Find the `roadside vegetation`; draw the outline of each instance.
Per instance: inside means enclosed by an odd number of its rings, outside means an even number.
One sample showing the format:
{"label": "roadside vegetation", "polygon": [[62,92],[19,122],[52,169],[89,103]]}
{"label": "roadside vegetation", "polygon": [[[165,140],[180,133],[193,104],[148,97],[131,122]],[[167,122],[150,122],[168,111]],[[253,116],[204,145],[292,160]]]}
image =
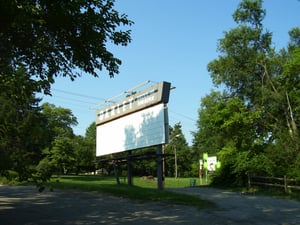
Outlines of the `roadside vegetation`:
{"label": "roadside vegetation", "polygon": [[[194,206],[201,209],[204,208],[217,207],[214,203],[204,200],[194,196],[168,191],[168,188],[177,188],[190,187],[190,180],[195,178],[166,178],[165,183],[165,190],[162,191],[157,189],[157,184],[156,180],[146,180],[140,177],[134,177],[134,186],[128,186],[124,177],[120,177],[120,184],[116,183],[115,177],[94,175],[65,175],[61,176],[53,176],[47,187],[53,192],[57,189],[82,191],[103,193],[124,198],[128,198],[137,201],[156,201],[165,202],[171,204],[178,204]],[[30,183],[24,182],[20,182],[16,180],[8,180],[4,177],[0,177],[0,184],[15,185],[31,185]]]}
{"label": "roadside vegetation", "polygon": [[[100,193],[105,193],[116,196],[139,201],[163,201],[174,204],[181,204],[194,206],[201,208],[216,207],[212,202],[205,201],[193,196],[168,191],[168,189],[175,188],[183,188],[212,187],[210,178],[206,184],[205,178],[201,180],[198,178],[191,177],[189,178],[179,178],[169,177],[165,178],[165,190],[161,191],[157,190],[157,183],[155,179],[145,179],[142,177],[133,177],[133,186],[127,186],[127,177],[120,177],[120,185],[116,184],[115,177],[111,176],[91,175],[65,175],[59,176],[55,175],[51,179],[47,187],[52,191],[56,189],[66,190],[93,191]],[[300,191],[294,190],[290,190],[286,193],[282,188],[262,187],[253,187],[249,189],[245,187],[235,187],[213,186],[216,188],[225,189],[229,191],[237,192],[242,194],[260,196],[258,195],[275,197],[300,201]],[[0,177],[0,184],[9,185],[33,185],[25,181],[19,181],[16,179],[8,179],[5,177]],[[11,173],[11,176],[16,178],[15,173]],[[196,181],[193,183],[190,181]]]}
{"label": "roadside vegetation", "polygon": [[173,204],[181,204],[195,206],[201,208],[216,207],[213,203],[196,197],[184,194],[176,193],[168,190],[168,188],[188,187],[189,183],[188,184],[189,179],[187,178],[181,179],[181,178],[174,180],[176,178],[166,178],[166,190],[161,191],[161,190],[156,189],[156,181],[152,180],[145,180],[138,177],[134,178],[134,186],[128,186],[125,182],[121,182],[121,184],[116,184],[115,177],[110,177],[87,175],[82,176],[66,176],[56,177],[52,178],[50,185],[55,189],[68,189],[84,191],[95,191],[101,193],[105,193],[120,197],[128,198],[133,200],[142,201],[156,201],[165,202]]}
{"label": "roadside vegetation", "polygon": [[250,195],[252,193],[258,195],[262,195],[275,197],[287,199],[300,201],[300,191],[298,190],[290,190],[287,192],[283,191],[282,189],[274,188],[258,187],[256,187],[249,190]]}

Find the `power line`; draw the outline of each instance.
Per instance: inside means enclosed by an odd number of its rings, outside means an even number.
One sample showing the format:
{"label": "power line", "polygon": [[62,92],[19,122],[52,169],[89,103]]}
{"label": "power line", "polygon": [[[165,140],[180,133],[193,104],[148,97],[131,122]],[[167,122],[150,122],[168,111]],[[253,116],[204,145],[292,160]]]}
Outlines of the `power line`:
{"label": "power line", "polygon": [[83,95],[78,93],[66,91],[54,88],[52,88],[52,90],[64,93],[71,95],[82,97],[91,99],[100,100],[104,100],[106,99],[92,96]]}
{"label": "power line", "polygon": [[195,120],[195,119],[180,113],[178,113],[172,110],[169,111],[177,115],[185,118],[194,122],[197,122],[197,120]]}
{"label": "power line", "polygon": [[57,107],[67,108],[72,109],[72,110],[76,108],[78,111],[78,109],[86,111],[89,110],[87,111],[92,111],[88,106],[84,105],[79,102],[77,105],[76,102],[73,102],[69,101],[71,100],[55,99],[56,100],[52,99],[44,99],[44,102],[49,102],[47,103],[53,104]]}
{"label": "power line", "polygon": [[70,101],[83,103],[91,105],[92,104],[94,104],[94,101],[93,103],[91,102],[84,101],[76,99],[68,98],[67,98],[63,96],[55,95],[52,97],[56,97],[57,98],[66,100]]}
{"label": "power line", "polygon": [[117,95],[110,98],[106,99],[103,101],[93,106],[92,109],[97,109],[98,107],[103,105],[107,103],[116,102],[111,100],[115,100],[126,94],[130,93],[130,94],[134,91],[141,87],[143,87],[151,82],[152,81],[148,80],[131,88],[122,92]]}
{"label": "power line", "polygon": [[[66,91],[58,89],[52,89],[55,90],[55,91],[71,95],[76,96],[92,99],[99,100],[103,100],[107,101],[107,99],[94,97],[94,96],[83,95],[78,93]],[[69,101],[82,103],[94,105],[95,103],[83,101],[75,99],[67,98],[56,95],[53,97],[58,97],[58,98],[67,100]],[[197,122],[197,120],[193,118],[188,116],[181,113],[176,112],[172,110],[168,110],[172,113],[179,116],[191,121],[196,122]],[[154,82],[154,81],[150,81],[151,82],[155,83]],[[149,84],[149,80],[148,82]]]}

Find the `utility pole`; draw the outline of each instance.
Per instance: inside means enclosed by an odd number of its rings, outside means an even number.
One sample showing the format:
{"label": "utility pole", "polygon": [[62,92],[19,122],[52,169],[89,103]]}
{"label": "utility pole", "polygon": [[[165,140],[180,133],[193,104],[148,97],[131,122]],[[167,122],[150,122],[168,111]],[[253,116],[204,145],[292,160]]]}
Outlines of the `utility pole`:
{"label": "utility pole", "polygon": [[175,177],[177,180],[178,176],[177,161],[177,153],[176,144],[174,147],[174,154],[175,158],[174,156],[175,160]]}
{"label": "utility pole", "polygon": [[[175,145],[172,143],[173,148],[174,152],[174,162],[175,176],[176,180],[178,177],[178,172],[177,157],[177,150],[176,145]],[[175,135],[171,140],[170,143],[174,140],[180,136],[180,134]]]}

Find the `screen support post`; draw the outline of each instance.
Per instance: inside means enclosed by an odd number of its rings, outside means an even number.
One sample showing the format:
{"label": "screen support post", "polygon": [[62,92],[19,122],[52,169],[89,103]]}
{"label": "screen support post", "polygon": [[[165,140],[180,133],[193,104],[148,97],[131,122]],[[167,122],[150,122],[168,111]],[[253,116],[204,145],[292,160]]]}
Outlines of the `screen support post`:
{"label": "screen support post", "polygon": [[157,146],[157,154],[156,152],[157,156],[157,186],[158,190],[163,190],[164,188],[164,176],[163,167],[163,163],[162,144],[158,145]]}
{"label": "screen support post", "polygon": [[127,175],[128,185],[131,186],[133,185],[132,173],[133,169],[131,158],[132,154],[132,152],[130,149],[127,154],[128,154],[127,157],[128,155],[127,160]]}

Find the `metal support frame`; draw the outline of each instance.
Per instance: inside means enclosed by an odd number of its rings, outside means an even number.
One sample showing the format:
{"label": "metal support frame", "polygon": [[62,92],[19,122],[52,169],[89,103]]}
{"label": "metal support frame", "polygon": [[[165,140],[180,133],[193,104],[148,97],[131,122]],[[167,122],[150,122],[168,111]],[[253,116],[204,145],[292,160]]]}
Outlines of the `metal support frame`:
{"label": "metal support frame", "polygon": [[118,163],[127,163],[127,182],[129,186],[133,186],[133,162],[139,160],[144,160],[155,159],[157,163],[157,188],[160,190],[164,190],[165,170],[165,157],[174,157],[174,155],[172,154],[164,154],[164,152],[163,145],[158,145],[156,151],[157,152],[148,152],[141,154],[132,154],[132,151],[128,151],[127,156],[115,157],[104,159],[98,160],[99,163],[104,162],[110,161],[113,162],[115,173],[116,181],[119,185],[121,183],[120,182],[118,174]]}

